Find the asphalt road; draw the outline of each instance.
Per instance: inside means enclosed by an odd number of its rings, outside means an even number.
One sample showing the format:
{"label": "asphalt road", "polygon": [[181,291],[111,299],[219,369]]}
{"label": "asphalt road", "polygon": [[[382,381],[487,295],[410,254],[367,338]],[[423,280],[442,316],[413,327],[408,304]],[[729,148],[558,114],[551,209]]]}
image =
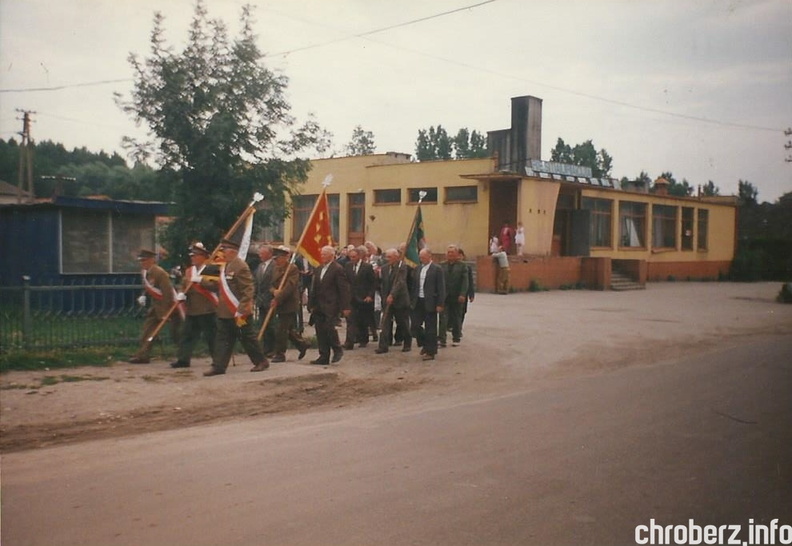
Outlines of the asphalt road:
{"label": "asphalt road", "polygon": [[541,380],[522,390],[472,401],[445,397],[398,397],[376,400],[355,408],[248,420],[234,423],[10,454],[2,458],[2,538],[5,545],[333,545],[488,545],[499,544],[576,545],[635,544],[635,527],[655,521],[663,525],[743,525],[742,540],[746,540],[749,520],[792,525],[792,337],[772,336],[685,358],[591,375]]}

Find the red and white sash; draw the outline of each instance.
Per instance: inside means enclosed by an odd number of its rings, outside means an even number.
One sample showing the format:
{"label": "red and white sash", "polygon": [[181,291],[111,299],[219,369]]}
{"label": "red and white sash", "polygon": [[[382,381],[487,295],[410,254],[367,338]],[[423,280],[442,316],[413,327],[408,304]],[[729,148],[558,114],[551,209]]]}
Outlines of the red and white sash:
{"label": "red and white sash", "polygon": [[147,270],[142,270],[141,272],[144,288],[145,291],[154,299],[159,301],[163,299],[163,294],[161,290],[150,283],[147,277]]}
{"label": "red and white sash", "polygon": [[[193,283],[193,289],[195,290],[204,297],[211,302],[216,306],[219,302],[218,295],[204,287],[199,283]],[[206,266],[202,266],[199,271],[195,266],[192,266],[188,272],[190,278],[200,275],[200,274]]]}
{"label": "red and white sash", "polygon": [[235,314],[237,314],[240,302],[234,294],[228,284],[228,281],[226,275],[226,264],[222,264],[220,270],[220,295],[227,308]]}

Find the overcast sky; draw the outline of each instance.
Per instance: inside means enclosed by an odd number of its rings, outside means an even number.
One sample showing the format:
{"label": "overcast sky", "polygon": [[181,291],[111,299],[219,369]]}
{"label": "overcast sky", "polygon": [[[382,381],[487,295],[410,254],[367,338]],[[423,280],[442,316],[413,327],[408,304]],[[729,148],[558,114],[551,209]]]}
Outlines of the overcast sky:
{"label": "overcast sky", "polygon": [[[334,136],[335,149],[342,150],[357,124],[374,134],[378,152],[396,151],[414,154],[418,129],[441,124],[453,135],[461,126],[483,132],[510,127],[510,97],[532,95],[543,99],[542,159],[548,160],[558,137],[573,145],[591,139],[597,149],[605,148],[614,158],[613,176],[635,178],[642,169],[654,179],[665,170],[695,186],[711,180],[726,194],[736,194],[738,179],[748,180],[758,188],[760,201],[773,201],[792,188],[792,149],[786,151],[784,130],[792,125],[792,0],[645,0],[253,0],[260,48],[269,55],[266,65],[290,78],[287,94],[298,120],[311,111]],[[132,85],[128,54],[147,55],[154,10],[164,13],[167,42],[182,48],[195,0],[0,0],[0,138],[8,140],[23,127],[17,109],[34,110],[33,140],[49,140],[94,151],[119,151],[122,136],[142,134],[113,101],[114,90],[128,95]],[[234,37],[243,0],[206,0],[210,17],[226,21]]]}

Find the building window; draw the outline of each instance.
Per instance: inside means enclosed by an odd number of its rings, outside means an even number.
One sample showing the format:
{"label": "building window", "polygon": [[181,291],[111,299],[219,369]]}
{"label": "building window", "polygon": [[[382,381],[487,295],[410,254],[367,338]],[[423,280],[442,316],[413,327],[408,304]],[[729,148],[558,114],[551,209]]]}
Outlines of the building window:
{"label": "building window", "polygon": [[697,250],[708,250],[708,210],[703,209],[699,209],[698,212],[697,241]]}
{"label": "building window", "polygon": [[424,198],[423,197],[422,203],[438,203],[438,193],[436,187],[430,188],[412,188],[408,189],[408,204],[418,204],[420,197],[419,193],[425,190],[426,194]]}
{"label": "building window", "polygon": [[[296,244],[299,240],[302,234],[315,205],[318,195],[314,194],[312,195],[303,195],[293,196],[292,201],[292,224],[291,243]],[[327,194],[328,206],[330,217],[330,223],[333,240],[337,242],[339,230],[340,200],[339,194]]]}
{"label": "building window", "polygon": [[581,203],[582,209],[590,211],[590,244],[594,247],[612,247],[612,200],[583,197]]}
{"label": "building window", "polygon": [[365,193],[352,193],[348,195],[348,231],[350,235],[353,234],[363,237],[365,229]]}
{"label": "building window", "polygon": [[682,207],[681,243],[681,249],[690,251],[693,250],[694,208],[689,207]]}
{"label": "building window", "polygon": [[677,207],[664,205],[652,205],[652,248],[676,248],[676,231]]}
{"label": "building window", "polygon": [[623,201],[619,203],[620,243],[620,247],[645,248],[646,222],[646,203]]}
{"label": "building window", "polygon": [[458,186],[456,187],[447,187],[445,190],[445,203],[476,203],[478,200],[478,186]]}
{"label": "building window", "polygon": [[401,188],[395,189],[388,189],[374,190],[374,204],[380,205],[381,204],[397,204],[401,203]]}
{"label": "building window", "polygon": [[99,273],[127,273],[139,271],[140,267],[136,259],[139,248],[155,248],[155,224],[153,216],[139,215],[127,215],[123,216],[103,211],[81,211],[64,210],[61,214],[61,273],[66,274]]}

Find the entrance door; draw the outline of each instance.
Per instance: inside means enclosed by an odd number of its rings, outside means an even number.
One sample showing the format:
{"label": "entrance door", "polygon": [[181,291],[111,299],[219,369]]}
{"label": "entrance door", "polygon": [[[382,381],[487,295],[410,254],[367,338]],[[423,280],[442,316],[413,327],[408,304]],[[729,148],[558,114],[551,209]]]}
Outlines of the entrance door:
{"label": "entrance door", "polygon": [[[487,241],[494,235],[498,235],[504,222],[508,222],[516,230],[518,199],[519,178],[513,180],[507,180],[489,181],[489,188],[490,201],[489,206],[489,232],[487,235]],[[515,246],[513,244],[510,253],[515,253]]]}
{"label": "entrance door", "polygon": [[357,246],[362,245],[365,241],[365,193],[348,194],[348,221],[347,244],[351,244]]}

